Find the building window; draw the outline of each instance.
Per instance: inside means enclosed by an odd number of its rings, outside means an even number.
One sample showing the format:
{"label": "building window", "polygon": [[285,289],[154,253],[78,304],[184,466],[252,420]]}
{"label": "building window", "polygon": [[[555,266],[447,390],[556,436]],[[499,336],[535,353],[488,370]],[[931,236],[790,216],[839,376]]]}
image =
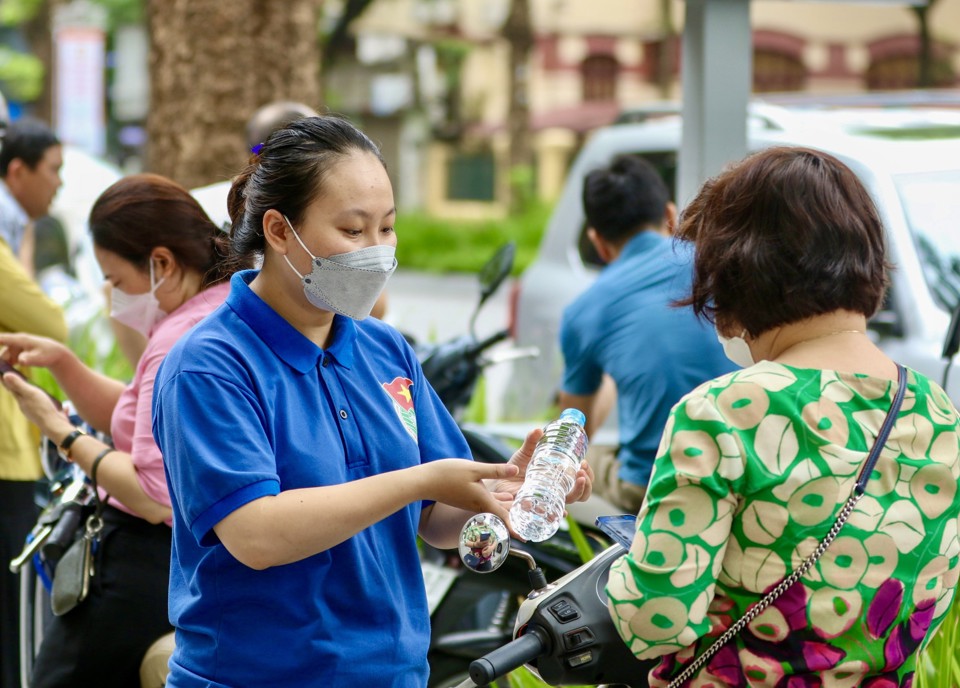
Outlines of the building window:
{"label": "building window", "polygon": [[616,59],[608,55],[591,55],[584,60],[581,66],[582,88],[582,101],[610,101],[616,99],[616,86],[619,69],[619,65]]}
{"label": "building window", "polygon": [[[874,90],[909,89],[921,86],[921,68],[920,59],[923,49],[920,37],[914,34],[894,34],[871,42],[867,46],[870,57],[869,66],[866,71],[865,78],[867,87]],[[948,87],[956,84],[956,75],[952,63],[955,46],[941,41],[931,41],[928,47],[930,62],[926,87]]]}
{"label": "building window", "polygon": [[796,57],[778,51],[763,49],[754,50],[753,61],[753,92],[769,92],[798,91],[804,88],[807,74],[803,63]]}
{"label": "building window", "polygon": [[495,163],[493,153],[489,151],[472,153],[454,152],[448,162],[447,177],[447,199],[457,201],[493,201],[495,197]]}
{"label": "building window", "polygon": [[[920,63],[918,55],[901,54],[888,56],[873,60],[866,73],[866,81],[868,89],[877,90],[912,89],[919,87]],[[931,87],[949,87],[955,84],[955,75],[949,61],[945,59],[934,57],[931,67]]]}

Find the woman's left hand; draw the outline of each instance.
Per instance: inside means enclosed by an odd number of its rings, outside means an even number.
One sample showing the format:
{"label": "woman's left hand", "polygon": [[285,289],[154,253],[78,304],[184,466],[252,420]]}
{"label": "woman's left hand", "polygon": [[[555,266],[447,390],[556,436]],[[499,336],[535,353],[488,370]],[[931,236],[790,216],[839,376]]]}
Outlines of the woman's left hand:
{"label": "woman's left hand", "polygon": [[[518,467],[519,471],[516,476],[499,480],[494,483],[492,491],[498,495],[509,494],[511,502],[522,485],[528,464],[532,458],[534,450],[543,433],[539,428],[531,431],[526,437],[522,445],[513,455],[508,463]],[[575,483],[566,497],[567,504],[588,499],[592,492],[593,470],[585,459],[581,464],[576,476]]]}
{"label": "woman's left hand", "polygon": [[7,373],[2,376],[2,383],[14,397],[26,418],[39,428],[42,434],[55,441],[60,440],[72,431],[73,426],[62,410],[58,409],[53,402],[43,390],[24,379],[12,373]]}

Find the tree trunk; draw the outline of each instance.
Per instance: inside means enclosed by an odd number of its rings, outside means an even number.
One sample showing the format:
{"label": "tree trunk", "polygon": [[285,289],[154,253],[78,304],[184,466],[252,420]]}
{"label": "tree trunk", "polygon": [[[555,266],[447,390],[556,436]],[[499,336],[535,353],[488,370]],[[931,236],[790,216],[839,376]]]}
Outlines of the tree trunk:
{"label": "tree trunk", "polygon": [[148,0],[148,24],[150,32],[150,109],[147,120],[148,142],[146,168],[169,177],[189,188],[225,179],[237,173],[248,157],[244,129],[247,118],[258,107],[274,100],[295,100],[320,109],[318,21],[321,0],[229,0]]}
{"label": "tree trunk", "polygon": [[504,23],[502,34],[510,45],[509,69],[510,73],[510,92],[508,118],[511,181],[512,195],[511,204],[514,211],[518,211],[532,193],[533,183],[533,155],[531,141],[529,101],[529,66],[534,40],[530,16],[529,0],[512,0],[509,14]]}
{"label": "tree trunk", "polygon": [[675,29],[672,16],[671,0],[660,0],[660,41],[658,49],[658,59],[656,81],[660,97],[665,100],[670,97],[674,76],[674,57],[676,49],[675,42]]}
{"label": "tree trunk", "polygon": [[52,125],[53,121],[53,112],[52,107],[54,62],[52,38],[52,24],[51,19],[54,15],[58,6],[62,4],[61,0],[45,0],[39,4],[36,14],[24,24],[23,30],[30,47],[30,52],[42,61],[44,66],[43,87],[40,97],[34,104],[32,115]]}
{"label": "tree trunk", "polygon": [[918,20],[918,36],[919,42],[917,86],[921,88],[929,88],[934,86],[934,67],[933,40],[930,29],[929,13],[936,0],[928,0],[927,4],[911,8]]}

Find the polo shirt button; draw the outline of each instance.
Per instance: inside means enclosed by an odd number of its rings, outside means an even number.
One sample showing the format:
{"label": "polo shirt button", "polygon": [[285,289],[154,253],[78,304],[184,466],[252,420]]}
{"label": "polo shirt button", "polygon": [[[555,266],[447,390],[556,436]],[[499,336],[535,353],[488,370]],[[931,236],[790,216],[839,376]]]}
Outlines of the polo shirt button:
{"label": "polo shirt button", "polygon": [[339,413],[340,417],[345,420],[348,418],[348,414],[346,410],[342,409],[341,409]]}
{"label": "polo shirt button", "polygon": [[321,364],[323,368],[324,367],[327,367],[329,363],[329,359],[330,358],[324,357]]}

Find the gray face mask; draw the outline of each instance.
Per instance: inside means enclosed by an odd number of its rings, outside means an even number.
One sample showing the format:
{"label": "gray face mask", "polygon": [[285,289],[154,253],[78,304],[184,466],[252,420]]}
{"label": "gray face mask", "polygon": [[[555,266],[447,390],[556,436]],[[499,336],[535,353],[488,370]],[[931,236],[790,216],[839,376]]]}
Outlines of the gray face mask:
{"label": "gray face mask", "polygon": [[304,244],[288,219],[284,216],[285,220],[302,248],[311,258],[312,269],[309,275],[302,275],[284,254],[284,259],[302,281],[306,298],[311,304],[320,309],[334,312],[356,320],[362,320],[368,316],[390,277],[396,269],[395,248],[391,246],[379,245],[322,258],[313,255]]}

